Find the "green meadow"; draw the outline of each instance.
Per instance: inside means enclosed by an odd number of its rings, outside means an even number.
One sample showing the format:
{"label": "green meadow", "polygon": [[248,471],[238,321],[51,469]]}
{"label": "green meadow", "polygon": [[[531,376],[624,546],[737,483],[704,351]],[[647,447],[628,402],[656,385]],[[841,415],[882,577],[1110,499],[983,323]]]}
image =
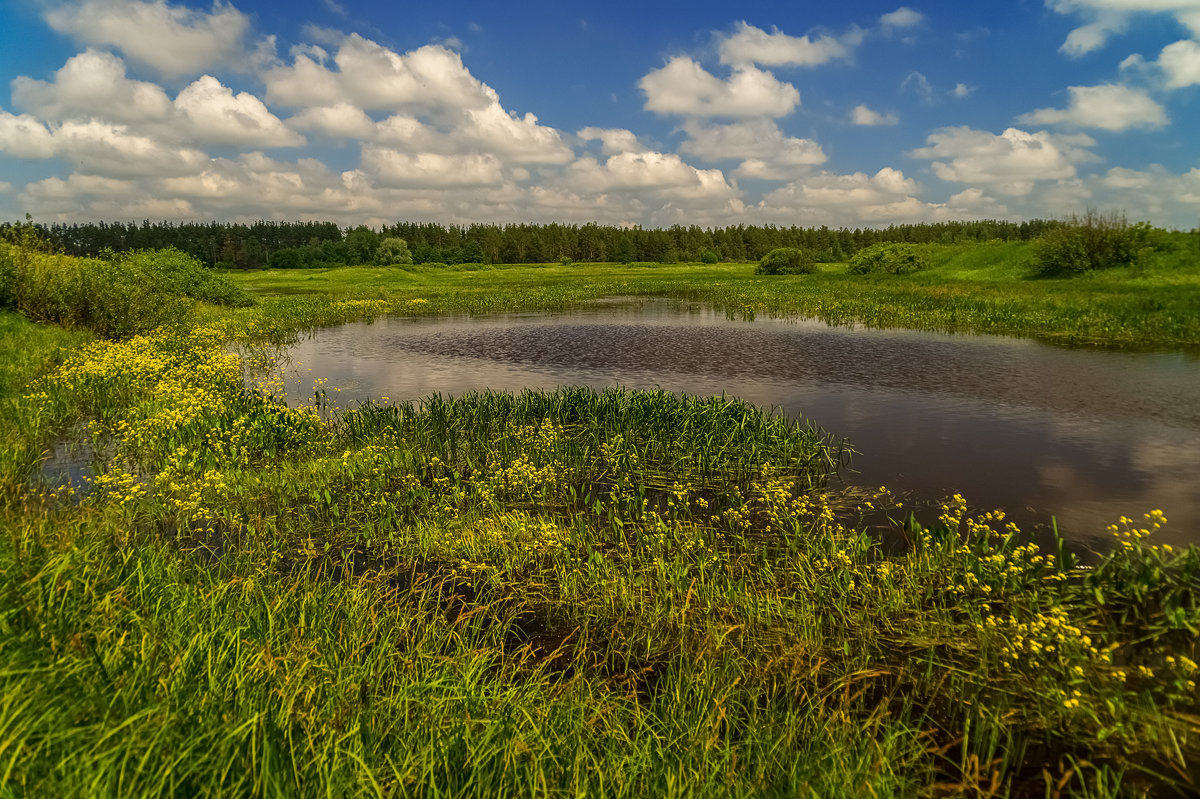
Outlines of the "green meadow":
{"label": "green meadow", "polygon": [[[436,397],[329,412],[318,384],[310,404],[294,408],[277,399],[266,369],[280,346],[313,327],[390,314],[468,314],[561,308],[612,295],[663,296],[710,304],[735,317],[806,315],[839,324],[995,333],[1092,346],[1195,350],[1200,341],[1200,259],[1180,249],[1075,277],[1035,277],[1026,241],[932,246],[927,267],[908,274],[851,274],[845,263],[818,264],[812,274],[756,275],[754,264],[624,264],[368,267],[216,273],[173,251],[88,261],[0,244],[0,673],[0,797],[259,796],[1090,797],[1194,795],[1200,788],[1200,551],[1155,543],[1172,509],[1133,508],[1109,527],[1112,548],[1081,569],[1063,546],[1040,546],[993,508],[974,508],[964,496],[934,498],[939,510],[919,519],[888,490],[831,491],[838,434],[737,401],[611,389]],[[87,476],[67,481],[53,463],[73,460]]]}

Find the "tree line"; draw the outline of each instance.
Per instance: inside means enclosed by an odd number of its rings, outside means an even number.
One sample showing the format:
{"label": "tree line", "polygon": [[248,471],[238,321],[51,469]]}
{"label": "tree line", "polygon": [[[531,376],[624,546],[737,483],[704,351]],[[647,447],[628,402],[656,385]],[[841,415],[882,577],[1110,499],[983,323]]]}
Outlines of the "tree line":
{"label": "tree line", "polygon": [[403,239],[414,263],[536,263],[558,261],[587,262],[677,262],[756,261],[779,247],[803,247],[820,260],[844,261],[865,247],[881,243],[950,243],[994,240],[1030,240],[1060,223],[1053,220],[1034,220],[1017,223],[997,220],[963,221],[894,225],[884,228],[842,228],[762,225],[735,225],[711,228],[677,225],[667,228],[626,227],[594,224],[495,224],[445,225],[437,223],[399,222],[376,229],[363,226],[343,228],[332,222],[150,222],[43,223],[0,223],[0,237],[9,237],[19,229],[33,228],[52,248],[72,255],[94,257],[104,253],[173,247],[209,266],[244,269],[368,264],[376,262],[384,240]]}

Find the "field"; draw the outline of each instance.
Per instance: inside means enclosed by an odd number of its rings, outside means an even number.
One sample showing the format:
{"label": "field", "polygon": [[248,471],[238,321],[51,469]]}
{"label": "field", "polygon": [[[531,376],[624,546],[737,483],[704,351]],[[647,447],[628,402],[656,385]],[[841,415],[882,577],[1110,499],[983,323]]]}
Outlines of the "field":
{"label": "field", "polygon": [[[545,265],[487,269],[357,268],[236,273],[231,282],[258,301],[247,307],[227,285],[186,283],[177,323],[103,339],[94,325],[122,326],[119,297],[70,328],[28,320],[51,317],[73,285],[46,277],[89,266],[40,254],[17,264],[31,280],[25,314],[0,313],[0,496],[0,796],[1088,796],[1193,795],[1200,785],[1200,652],[1200,549],[1174,550],[1154,542],[1171,509],[1132,508],[1110,528],[1114,548],[1091,569],[1078,569],[1062,548],[1032,545],[997,509],[977,509],[953,495],[922,525],[886,490],[831,493],[825,486],[837,454],[820,431],[737,402],[647,392],[564,390],[373,404],[323,416],[321,384],[308,408],[287,407],[253,379],[280,343],[311,326],[374,316],[555,308],[609,295],[677,296],[722,307],[732,315],[801,313],[840,323],[1008,333],[1090,345],[1193,349],[1200,343],[1200,265],[1172,264],[1064,279],[1028,279],[1020,242],[942,247],[934,268],[908,276],[848,275],[843,264],[825,264],[813,275],[753,276],[753,265]],[[54,446],[93,463],[91,480],[68,485],[38,470]]]}

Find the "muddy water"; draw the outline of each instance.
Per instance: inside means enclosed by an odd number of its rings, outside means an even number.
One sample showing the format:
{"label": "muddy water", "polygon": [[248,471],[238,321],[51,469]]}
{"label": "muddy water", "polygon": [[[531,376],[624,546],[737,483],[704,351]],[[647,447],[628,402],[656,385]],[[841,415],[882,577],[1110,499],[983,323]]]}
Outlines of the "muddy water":
{"label": "muddy water", "polygon": [[707,307],[662,300],[614,300],[576,311],[473,318],[395,319],[323,329],[290,350],[295,377],[289,392],[298,399],[310,395],[313,378],[328,378],[331,397],[346,408],[368,398],[411,399],[437,392],[453,395],[476,389],[513,390],[574,385],[661,388],[700,395],[729,394],[800,417],[848,440],[857,454],[844,481],[934,497],[958,490],[975,506],[1004,508],[1025,524],[1048,522],[1053,514],[1061,530],[1078,543],[1104,547],[1103,527],[1123,514],[1137,518],[1151,508],[1162,508],[1170,521],[1162,542],[1200,542],[1200,359],[1192,355],[1069,350],[1022,339],[828,327],[820,322],[776,320],[734,321]]}

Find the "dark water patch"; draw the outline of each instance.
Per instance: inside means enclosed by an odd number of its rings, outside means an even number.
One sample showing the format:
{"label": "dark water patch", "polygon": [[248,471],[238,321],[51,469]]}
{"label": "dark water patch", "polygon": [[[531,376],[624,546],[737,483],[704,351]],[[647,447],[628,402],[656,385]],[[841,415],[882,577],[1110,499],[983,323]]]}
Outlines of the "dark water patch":
{"label": "dark water patch", "polygon": [[307,400],[313,377],[329,379],[330,399],[348,407],[368,398],[413,399],[435,393],[458,394],[487,388],[502,391],[575,385],[657,388],[703,396],[727,394],[798,417],[848,439],[858,454],[846,482],[933,497],[960,491],[975,506],[1004,508],[1021,525],[1048,525],[1055,516],[1060,530],[1077,542],[1108,548],[1103,528],[1123,514],[1139,519],[1143,512],[1162,507],[1170,521],[1162,542],[1200,542],[1200,359],[1194,355],[1063,349],[1025,339],[831,327],[819,322],[777,320],[735,321],[712,309],[668,300],[605,304],[575,311],[472,318],[393,319],[321,330],[289,352],[308,374],[294,382],[293,395]]}

